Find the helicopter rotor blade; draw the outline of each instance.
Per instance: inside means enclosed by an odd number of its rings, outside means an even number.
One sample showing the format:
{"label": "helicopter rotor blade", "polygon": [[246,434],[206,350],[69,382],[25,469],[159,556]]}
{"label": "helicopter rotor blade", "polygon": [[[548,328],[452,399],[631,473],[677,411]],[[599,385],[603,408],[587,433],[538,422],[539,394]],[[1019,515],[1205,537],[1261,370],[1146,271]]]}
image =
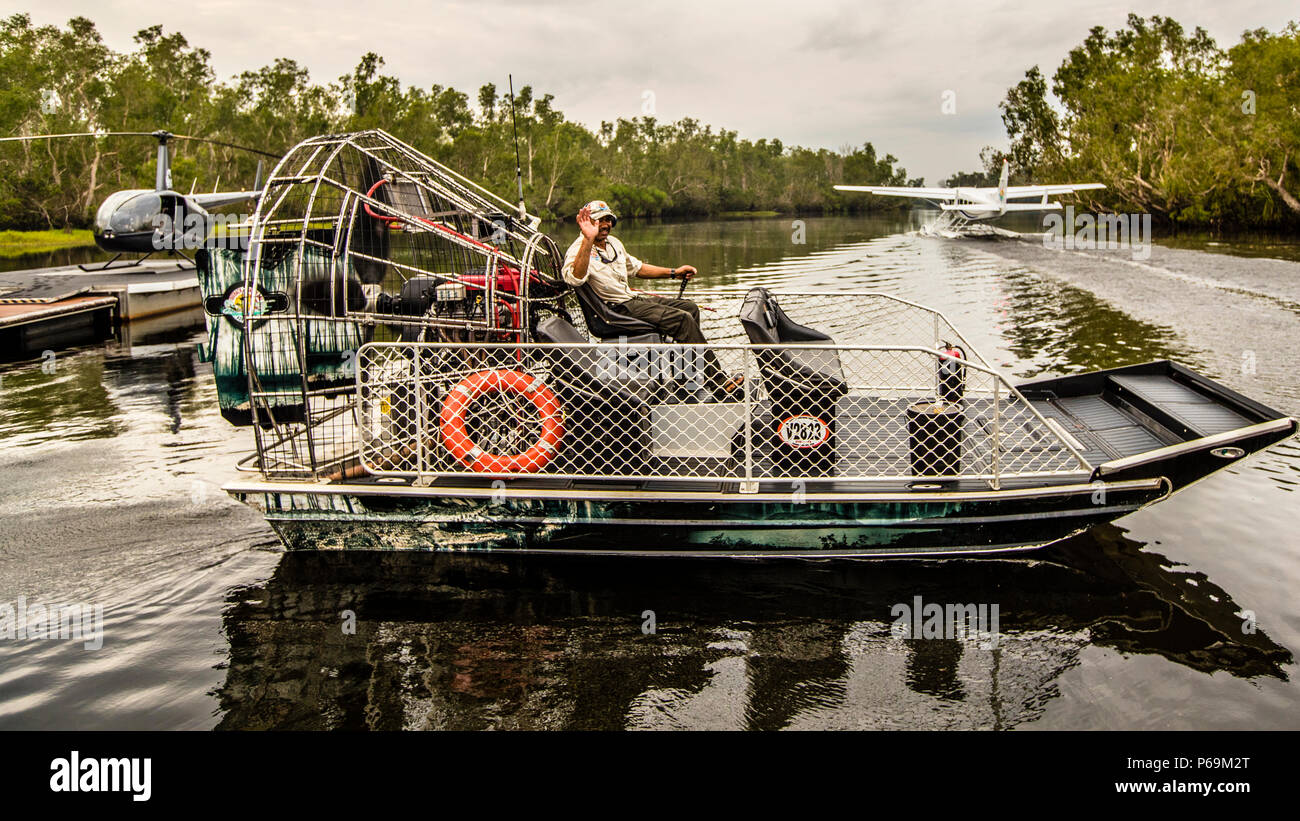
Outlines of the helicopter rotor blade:
{"label": "helicopter rotor blade", "polygon": [[199,137],[173,134],[170,139],[177,139],[198,141],[241,150],[277,159],[280,159],[282,155],[276,154],[258,149],[222,141]]}
{"label": "helicopter rotor blade", "polygon": [[[145,132],[125,131],[119,132],[107,131],[105,132],[90,132],[42,135],[0,137],[0,142],[87,137],[142,136],[146,136],[159,139],[158,132]],[[166,140],[177,139],[205,142],[274,158],[279,160],[282,155],[250,147],[207,138],[176,134],[168,134]]]}
{"label": "helicopter rotor blade", "polygon": [[156,136],[151,132],[85,132],[81,133],[75,133],[44,135],[20,136],[0,137],[0,142],[17,141],[29,141],[45,139],[53,139],[83,137],[130,136]]}

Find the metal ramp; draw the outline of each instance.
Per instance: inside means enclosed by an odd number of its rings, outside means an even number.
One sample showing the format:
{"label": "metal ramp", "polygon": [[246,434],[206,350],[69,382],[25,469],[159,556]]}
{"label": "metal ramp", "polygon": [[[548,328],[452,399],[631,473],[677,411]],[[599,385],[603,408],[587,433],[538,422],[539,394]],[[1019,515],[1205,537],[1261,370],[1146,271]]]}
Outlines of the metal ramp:
{"label": "metal ramp", "polygon": [[1058,422],[1083,445],[1082,454],[1091,463],[1095,464],[1152,450],[1169,444],[1158,437],[1139,420],[1109,402],[1101,394],[1060,399],[1030,401],[1044,417]]}
{"label": "metal ramp", "polygon": [[1110,377],[1110,381],[1116,390],[1116,395],[1121,398],[1130,397],[1159,408],[1197,438],[1203,437],[1244,427],[1252,423],[1250,419],[1186,385],[1162,375],[1126,375]]}
{"label": "metal ramp", "polygon": [[1046,418],[1055,421],[1083,445],[1082,455],[1094,464],[1144,454],[1164,447],[1229,433],[1277,418],[1281,415],[1176,363],[1160,361],[1088,374],[1039,380],[1019,385],[1027,400]]}

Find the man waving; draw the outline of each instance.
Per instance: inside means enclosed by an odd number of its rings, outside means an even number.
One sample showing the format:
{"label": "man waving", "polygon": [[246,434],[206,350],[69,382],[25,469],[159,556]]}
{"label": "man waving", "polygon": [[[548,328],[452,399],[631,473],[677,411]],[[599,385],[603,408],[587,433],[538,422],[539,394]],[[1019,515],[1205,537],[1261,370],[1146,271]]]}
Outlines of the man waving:
{"label": "man waving", "polygon": [[647,279],[682,277],[689,279],[696,274],[696,269],[690,265],[668,268],[645,263],[627,253],[620,240],[610,235],[617,218],[605,201],[595,200],[583,207],[576,218],[581,234],[567,250],[562,274],[568,283],[576,286],[588,282],[598,298],[625,313],[651,324],[678,342],[692,344],[707,342],[699,328],[699,308],[693,301],[634,292],[628,285],[629,276]]}
{"label": "man waving", "polygon": [[[596,297],[620,311],[649,323],[677,342],[685,344],[707,344],[699,326],[699,307],[694,302],[632,291],[628,283],[630,275],[645,279],[681,277],[688,280],[696,275],[696,269],[690,265],[667,268],[643,262],[629,254],[618,239],[610,235],[618,219],[605,201],[593,200],[583,207],[576,217],[581,234],[567,250],[562,271],[565,281],[574,286],[589,284]],[[716,359],[711,353],[704,356],[711,389],[721,395],[732,394],[743,381],[743,377],[735,377],[724,384]]]}

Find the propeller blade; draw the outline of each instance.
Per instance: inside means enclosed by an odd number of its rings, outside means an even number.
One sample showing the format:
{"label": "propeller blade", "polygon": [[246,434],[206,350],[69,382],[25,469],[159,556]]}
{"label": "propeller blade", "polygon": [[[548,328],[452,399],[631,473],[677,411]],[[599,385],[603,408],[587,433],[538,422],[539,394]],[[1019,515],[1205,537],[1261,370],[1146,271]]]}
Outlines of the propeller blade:
{"label": "propeller blade", "polygon": [[[304,307],[317,313],[328,315],[342,315],[336,310],[345,306],[347,311],[353,313],[363,311],[367,303],[367,299],[363,286],[359,281],[350,279],[336,283],[331,287],[332,281],[329,277],[302,281],[300,304]],[[333,304],[335,311],[331,312],[331,291],[333,291]]]}

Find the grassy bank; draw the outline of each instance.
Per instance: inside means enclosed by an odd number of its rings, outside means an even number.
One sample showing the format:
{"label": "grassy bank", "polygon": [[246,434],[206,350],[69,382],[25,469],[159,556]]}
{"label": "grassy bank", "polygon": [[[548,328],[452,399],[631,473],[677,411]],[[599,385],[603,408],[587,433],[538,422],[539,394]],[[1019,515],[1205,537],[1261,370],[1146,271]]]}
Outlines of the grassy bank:
{"label": "grassy bank", "polygon": [[0,257],[6,257],[55,251],[66,248],[94,245],[93,232],[87,228],[69,231],[59,230],[29,231],[0,231]]}

